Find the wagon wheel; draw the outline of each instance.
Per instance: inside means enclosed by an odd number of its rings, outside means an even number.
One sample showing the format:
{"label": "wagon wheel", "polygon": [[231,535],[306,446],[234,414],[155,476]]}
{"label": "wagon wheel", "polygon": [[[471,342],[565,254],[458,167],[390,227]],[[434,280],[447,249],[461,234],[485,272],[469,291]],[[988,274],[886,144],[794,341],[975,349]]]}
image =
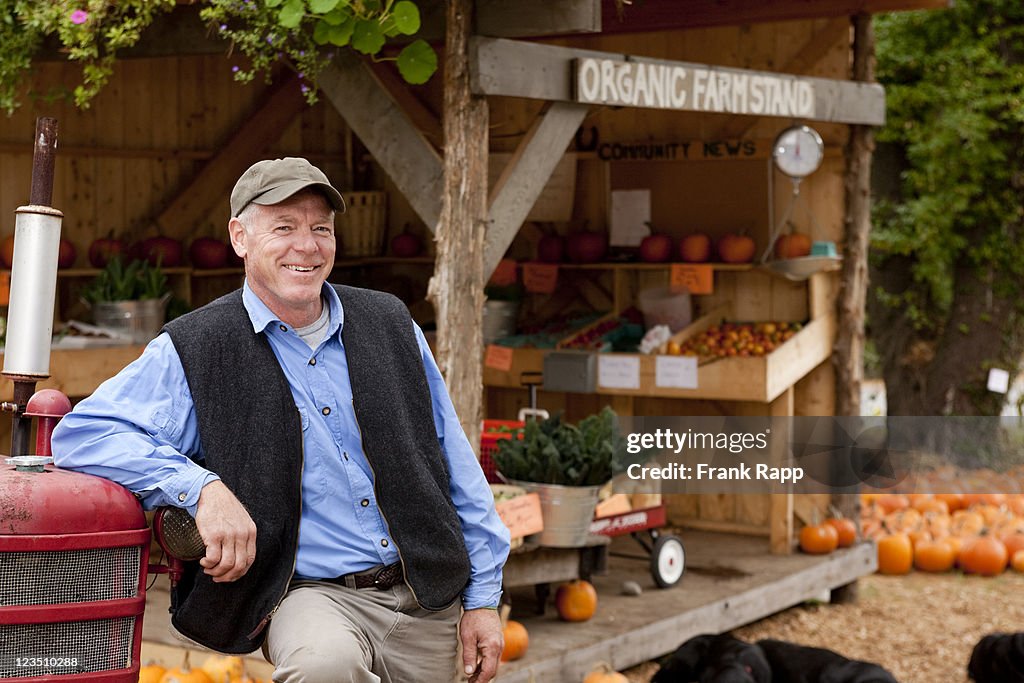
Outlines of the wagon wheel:
{"label": "wagon wheel", "polygon": [[658,587],[663,589],[672,587],[680,581],[683,575],[685,567],[685,552],[682,542],[676,535],[661,535],[656,539],[651,552],[651,574]]}

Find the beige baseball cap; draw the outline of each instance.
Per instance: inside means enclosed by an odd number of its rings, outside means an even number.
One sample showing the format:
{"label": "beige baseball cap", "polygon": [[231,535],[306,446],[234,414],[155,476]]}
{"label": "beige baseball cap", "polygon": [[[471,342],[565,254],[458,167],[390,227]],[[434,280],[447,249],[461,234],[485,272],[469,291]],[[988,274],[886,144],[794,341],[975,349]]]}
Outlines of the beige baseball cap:
{"label": "beige baseball cap", "polygon": [[257,162],[244,172],[235,185],[230,196],[230,204],[232,216],[238,216],[248,204],[272,205],[280,202],[306,188],[313,187],[320,190],[333,208],[339,212],[345,211],[345,203],[339,191],[333,187],[325,174],[304,158],[288,157]]}

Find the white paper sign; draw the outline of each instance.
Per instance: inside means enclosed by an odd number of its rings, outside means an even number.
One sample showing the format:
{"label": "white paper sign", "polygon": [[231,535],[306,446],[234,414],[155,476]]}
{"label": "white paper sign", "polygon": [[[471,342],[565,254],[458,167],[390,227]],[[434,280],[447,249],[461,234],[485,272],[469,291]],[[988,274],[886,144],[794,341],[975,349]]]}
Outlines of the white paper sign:
{"label": "white paper sign", "polygon": [[651,219],[651,197],[650,190],[616,190],[611,192],[610,211],[610,245],[615,246],[638,246],[644,237],[650,235],[650,229],[648,225]]}
{"label": "white paper sign", "polygon": [[698,389],[697,356],[673,356],[657,355],[656,360],[656,373],[655,382],[657,387],[688,389]]}
{"label": "white paper sign", "polygon": [[617,356],[613,354],[598,354],[598,383],[600,387],[619,389],[640,389],[640,358],[633,356]]}
{"label": "white paper sign", "polygon": [[1009,374],[1006,370],[998,368],[990,368],[987,383],[988,390],[993,392],[1006,394],[1009,387]]}

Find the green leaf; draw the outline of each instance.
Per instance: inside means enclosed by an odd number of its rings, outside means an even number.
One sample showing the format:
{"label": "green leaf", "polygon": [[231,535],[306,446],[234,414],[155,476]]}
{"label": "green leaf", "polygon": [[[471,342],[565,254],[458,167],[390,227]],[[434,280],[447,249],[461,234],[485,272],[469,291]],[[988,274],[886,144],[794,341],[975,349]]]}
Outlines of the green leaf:
{"label": "green leaf", "polygon": [[421,84],[426,82],[434,73],[437,69],[437,55],[427,42],[419,39],[405,47],[399,54],[397,60],[397,66],[404,80],[411,84]]}
{"label": "green leaf", "polygon": [[351,18],[341,24],[330,28],[328,39],[331,44],[341,47],[349,44],[354,28],[355,23]]}
{"label": "green leaf", "polygon": [[305,5],[303,0],[288,0],[278,13],[278,20],[281,26],[291,29],[299,26],[305,13]]}
{"label": "green leaf", "polygon": [[309,8],[312,13],[319,14],[325,14],[334,10],[337,6],[340,0],[309,0]]}
{"label": "green leaf", "polygon": [[265,5],[269,8],[273,8],[279,6],[284,0],[265,0]]}
{"label": "green leaf", "polygon": [[420,28],[421,23],[419,9],[414,3],[408,0],[401,0],[394,5],[392,16],[396,26],[400,32],[407,35],[411,35],[417,32]]}
{"label": "green leaf", "polygon": [[326,14],[323,18],[329,25],[334,26],[340,25],[351,18],[351,13],[347,10],[339,7]]}
{"label": "green leaf", "polygon": [[316,24],[314,28],[313,39],[319,45],[323,45],[329,42],[331,32],[333,27],[321,18]]}
{"label": "green leaf", "polygon": [[385,39],[379,23],[373,20],[361,20],[356,21],[352,37],[352,45],[356,50],[365,54],[376,54],[380,50],[384,43]]}

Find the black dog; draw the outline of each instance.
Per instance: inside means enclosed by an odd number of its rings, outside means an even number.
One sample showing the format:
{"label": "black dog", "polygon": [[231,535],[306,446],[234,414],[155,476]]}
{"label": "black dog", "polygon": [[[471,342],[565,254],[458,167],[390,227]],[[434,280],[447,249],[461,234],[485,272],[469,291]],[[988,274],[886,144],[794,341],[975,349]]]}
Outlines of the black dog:
{"label": "black dog", "polygon": [[662,666],[652,679],[652,683],[769,683],[773,680],[768,663],[758,647],[737,639],[729,635],[699,635],[688,640],[663,662]]}
{"label": "black dog", "polygon": [[756,643],[771,666],[773,683],[897,683],[893,675],[877,664],[849,659],[837,653],[827,649],[804,646],[777,640],[765,639]]}
{"label": "black dog", "polygon": [[1002,634],[998,633],[986,635],[974,647],[968,666],[968,676],[978,683],[1024,683],[1024,633]]}

